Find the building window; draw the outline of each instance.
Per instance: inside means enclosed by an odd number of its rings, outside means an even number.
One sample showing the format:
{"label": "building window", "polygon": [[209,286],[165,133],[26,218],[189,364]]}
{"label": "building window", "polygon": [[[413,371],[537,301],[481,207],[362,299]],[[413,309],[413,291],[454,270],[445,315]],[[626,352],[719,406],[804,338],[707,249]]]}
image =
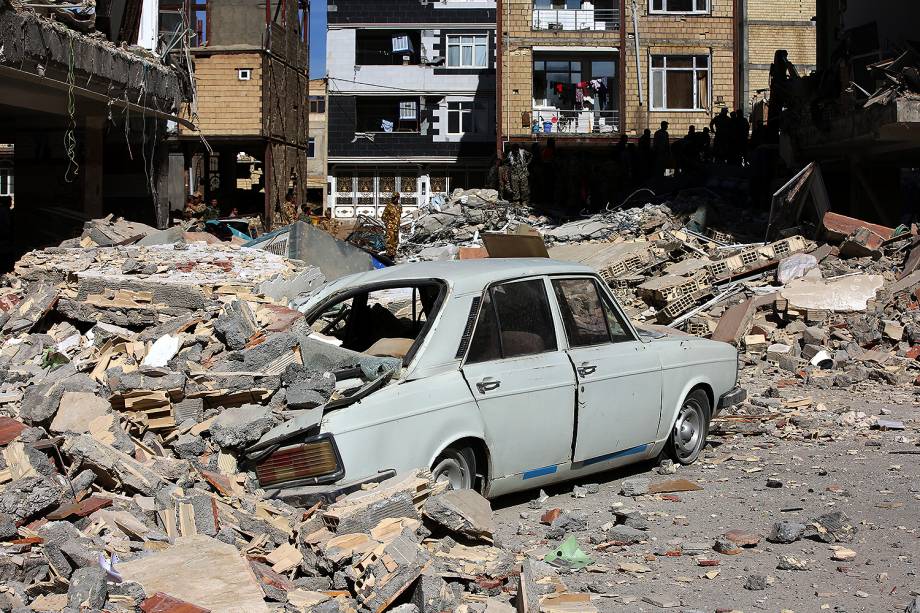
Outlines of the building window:
{"label": "building window", "polygon": [[487,111],[485,105],[471,101],[465,102],[448,102],[447,110],[447,133],[452,135],[473,134],[486,133],[488,124]]}
{"label": "building window", "polygon": [[252,68],[238,68],[238,80],[243,81],[247,81],[251,80],[252,76]]}
{"label": "building window", "polygon": [[651,56],[650,98],[652,110],[666,110],[691,111],[706,110],[710,108],[710,62],[708,56],[701,55],[697,56]]}
{"label": "building window", "polygon": [[324,114],[326,111],[326,102],[325,97],[321,96],[309,96],[309,112],[316,114]]}
{"label": "building window", "polygon": [[315,137],[310,137],[308,141],[308,158],[315,158]]}
{"label": "building window", "polygon": [[12,169],[5,165],[0,165],[0,196],[12,196],[14,192],[13,177]]}
{"label": "building window", "polygon": [[355,129],[357,133],[390,132],[409,132],[418,133],[420,126],[420,112],[418,99],[404,99],[392,97],[359,97],[356,101],[356,120]]}
{"label": "building window", "polygon": [[421,35],[421,30],[387,30],[359,29],[356,33],[356,65],[416,65],[420,63]]}
{"label": "building window", "polygon": [[447,35],[447,66],[451,68],[488,68],[488,34],[478,34],[470,35],[464,34],[462,35]]}
{"label": "building window", "polygon": [[650,13],[710,13],[710,0],[650,0]]}

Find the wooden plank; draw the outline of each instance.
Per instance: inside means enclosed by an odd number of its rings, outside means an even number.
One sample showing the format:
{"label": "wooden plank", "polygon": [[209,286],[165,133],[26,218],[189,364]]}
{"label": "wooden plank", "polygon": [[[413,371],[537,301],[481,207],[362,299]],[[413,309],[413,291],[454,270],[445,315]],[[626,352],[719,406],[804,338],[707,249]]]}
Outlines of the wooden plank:
{"label": "wooden plank", "polygon": [[70,503],[62,505],[47,515],[47,519],[54,521],[75,517],[81,518],[86,517],[98,510],[111,506],[113,502],[111,498],[106,498],[95,496],[91,497],[78,503]]}

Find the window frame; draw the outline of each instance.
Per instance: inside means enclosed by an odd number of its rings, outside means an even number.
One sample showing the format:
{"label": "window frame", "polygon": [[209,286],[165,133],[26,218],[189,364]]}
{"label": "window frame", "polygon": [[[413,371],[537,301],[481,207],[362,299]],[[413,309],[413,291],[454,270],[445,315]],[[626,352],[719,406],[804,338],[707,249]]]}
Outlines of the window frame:
{"label": "window frame", "polygon": [[326,114],[326,100],[325,96],[319,95],[309,95],[308,97],[309,113],[314,114]]}
{"label": "window frame", "polygon": [[445,280],[436,278],[418,278],[381,282],[346,288],[330,294],[317,303],[304,314],[304,318],[311,327],[320,316],[331,307],[362,294],[368,294],[385,289],[418,288],[424,286],[438,286],[439,294],[432,306],[431,313],[403,360],[403,368],[411,367],[424,342],[432,332],[434,325],[438,321],[449,294],[449,286]]}
{"label": "window frame", "polygon": [[14,196],[14,172],[13,165],[8,162],[4,161],[0,163],[0,196]]}
{"label": "window frame", "polygon": [[[444,67],[450,70],[488,70],[490,67],[490,36],[488,32],[478,32],[473,32],[461,33],[457,32],[445,34],[444,45]],[[466,44],[461,41],[465,37],[480,38],[484,39],[485,53],[485,59],[484,64],[480,65],[476,64],[476,48],[480,46],[475,39],[472,44]],[[459,48],[458,57],[459,64],[451,64],[450,55],[450,50],[453,45]],[[471,63],[467,64],[463,63],[463,51],[464,47],[470,48],[471,52]],[[458,42],[451,43],[452,39],[456,39]]]}
{"label": "window frame", "polygon": [[[488,124],[488,108],[482,103],[475,100],[446,100],[446,121],[445,134],[452,136],[478,135],[487,134],[485,129]],[[472,129],[467,131],[463,126],[464,115],[469,115]],[[458,116],[457,121],[458,131],[451,130],[451,118],[455,114]],[[469,105],[469,108],[464,108],[464,105]],[[455,105],[459,108],[450,108]]]}
{"label": "window frame", "polygon": [[[692,0],[694,7],[698,6],[699,2],[704,2],[707,7],[703,10],[696,8],[689,11],[679,10],[671,10],[667,9],[669,0],[649,0],[648,5],[648,13],[651,15],[711,15],[712,11],[712,0]],[[654,9],[655,2],[661,2],[662,9]]]}
{"label": "window frame", "polygon": [[[648,80],[649,110],[653,112],[707,112],[712,110],[712,64],[713,58],[711,52],[704,54],[648,54]],[[703,72],[707,74],[707,107],[687,108],[671,108],[667,106],[667,77],[669,72],[684,72],[689,74],[693,85],[692,98],[695,101],[699,99],[699,94],[697,74]],[[654,85],[654,78],[656,73],[663,73],[662,84],[664,88],[662,98],[665,106],[655,106]],[[693,67],[676,67],[672,68],[667,66],[668,58],[691,58]],[[707,60],[707,65],[705,69],[697,67],[697,57],[705,56]],[[655,58],[662,58],[664,66],[659,67],[653,66]]]}
{"label": "window frame", "polygon": [[[586,275],[554,275],[549,278],[550,285],[553,289],[553,295],[562,325],[562,331],[565,336],[567,349],[578,349],[638,341],[642,341],[616,300],[609,293],[607,285],[599,277],[588,274]],[[618,317],[628,338],[616,340],[605,312],[604,319],[608,334],[609,341],[593,345],[572,345],[569,339],[564,316],[562,312],[563,307],[555,293],[554,281],[563,280],[592,280],[600,301],[606,304]]]}
{"label": "window frame", "polygon": [[316,143],[316,137],[308,137],[308,159],[315,159],[316,155],[315,147]]}
{"label": "window frame", "polygon": [[[468,364],[473,365],[509,360],[529,358],[555,352],[562,351],[558,317],[559,317],[558,306],[551,295],[552,289],[546,276],[532,276],[491,282],[478,296],[481,298],[477,312],[475,322],[470,332],[470,339],[461,358],[461,369]],[[555,347],[538,353],[505,357],[505,352],[501,337],[501,320],[496,309],[495,301],[491,295],[492,290],[499,286],[533,281],[541,281],[547,302],[546,304],[555,340]],[[486,294],[489,294],[489,304],[498,329],[498,335],[495,341],[498,346],[499,358],[478,362],[468,362],[469,355],[476,337],[486,300]]]}
{"label": "window frame", "polygon": [[[561,317],[563,331],[566,338],[566,346],[572,349],[598,347],[614,343],[607,316],[603,309],[603,304],[604,298],[598,285],[596,280],[592,277],[588,276],[582,277],[555,277],[550,280],[550,284],[553,289],[553,294]],[[594,287],[602,316],[607,337],[605,341],[589,344],[573,344],[565,314],[565,309],[571,312],[571,308],[567,299],[563,296],[561,298],[557,292],[557,283],[567,281],[589,281]]]}

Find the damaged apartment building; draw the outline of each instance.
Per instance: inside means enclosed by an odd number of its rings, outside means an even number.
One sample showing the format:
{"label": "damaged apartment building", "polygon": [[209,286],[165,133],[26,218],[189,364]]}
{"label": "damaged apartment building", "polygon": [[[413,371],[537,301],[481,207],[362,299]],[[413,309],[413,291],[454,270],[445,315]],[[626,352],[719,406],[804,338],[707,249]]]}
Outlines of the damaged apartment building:
{"label": "damaged apartment building", "polygon": [[496,14],[494,1],[445,0],[437,1],[403,0],[333,0],[328,7],[328,160],[330,187],[329,208],[333,217],[379,216],[397,192],[406,212],[447,195],[456,188],[483,187],[494,151],[495,133],[495,84]]}
{"label": "damaged apartment building", "polygon": [[596,143],[595,138],[607,141],[624,133],[632,136],[641,135],[645,128],[657,129],[661,121],[669,121],[672,136],[685,134],[689,125],[708,126],[713,113],[735,104],[734,53],[734,0],[645,0],[637,1],[603,0],[499,0],[499,20],[503,37],[501,49],[500,142],[534,142],[556,137],[558,143]]}
{"label": "damaged apartment building", "polygon": [[195,129],[181,128],[172,140],[171,187],[175,192],[197,193],[207,202],[217,201],[220,214],[226,215],[235,207],[241,214],[262,215],[269,226],[276,211],[289,195],[298,203],[306,202],[309,137],[308,78],[308,3],[303,0],[189,0],[174,2],[161,0],[160,28],[169,31],[184,26],[192,32],[190,53],[194,70],[196,96],[183,112],[195,125]]}
{"label": "damaged apartment building", "polygon": [[635,140],[646,128],[656,131],[663,120],[669,122],[671,139],[685,135],[692,124],[701,131],[723,107],[734,109],[738,100],[735,53],[738,25],[736,21],[736,0],[498,0],[499,58],[499,121],[498,148],[501,153],[514,145],[544,147],[551,141],[566,153],[571,166],[555,184],[557,193],[550,195],[555,204],[578,207],[573,201],[600,175],[611,175],[611,171],[600,166],[611,159],[610,149],[624,134]]}
{"label": "damaged apartment building", "polygon": [[0,0],[0,144],[0,195],[12,195],[15,178],[15,252],[55,243],[73,235],[85,220],[111,213],[162,227],[168,222],[167,151],[163,144],[170,122],[188,123],[176,116],[189,91],[181,68],[166,64],[155,52],[155,3],[138,0],[111,0],[58,7],[49,2]]}
{"label": "damaged apartment building", "polygon": [[779,62],[773,67],[767,125],[780,134],[780,151],[788,167],[800,168],[809,161],[819,160],[832,209],[892,227],[916,219],[920,202],[920,51],[915,25],[920,21],[920,4],[893,0],[831,0],[817,3],[816,26],[817,43],[816,72],[802,75],[793,65]]}

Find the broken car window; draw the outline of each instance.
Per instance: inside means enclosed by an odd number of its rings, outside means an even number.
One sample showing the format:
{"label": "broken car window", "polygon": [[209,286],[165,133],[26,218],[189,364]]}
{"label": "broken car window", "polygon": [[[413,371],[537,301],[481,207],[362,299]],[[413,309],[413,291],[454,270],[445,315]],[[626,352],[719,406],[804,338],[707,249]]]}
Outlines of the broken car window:
{"label": "broken car window", "polygon": [[627,342],[635,340],[625,321],[619,312],[607,296],[602,293],[602,302],[604,309],[611,338],[613,342]]}
{"label": "broken car window", "polygon": [[489,291],[486,291],[480,307],[479,315],[466,362],[471,364],[485,362],[501,358],[501,348],[499,342],[497,322]]}
{"label": "broken car window", "polygon": [[552,282],[557,297],[570,346],[575,347],[592,346],[610,342],[611,338],[608,330],[607,319],[596,285],[592,279],[583,278],[581,279],[557,279]]}
{"label": "broken car window", "polygon": [[314,330],[337,339],[343,348],[380,357],[405,358],[411,350],[428,320],[432,316],[441,288],[434,284],[389,288],[362,292],[327,307],[312,325]]}
{"label": "broken car window", "polygon": [[557,346],[554,325],[543,280],[535,280],[502,284],[491,288],[484,297],[467,362],[474,363],[497,359],[532,355],[555,350]]}

